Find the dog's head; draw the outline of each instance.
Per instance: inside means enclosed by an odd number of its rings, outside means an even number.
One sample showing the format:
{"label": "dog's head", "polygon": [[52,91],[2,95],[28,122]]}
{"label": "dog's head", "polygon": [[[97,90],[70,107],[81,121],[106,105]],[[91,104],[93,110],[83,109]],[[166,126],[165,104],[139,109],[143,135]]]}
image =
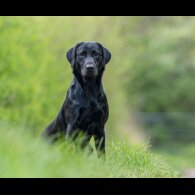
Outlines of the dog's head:
{"label": "dog's head", "polygon": [[67,55],[66,55],[68,60],[71,64],[73,69],[73,73],[79,75],[86,80],[87,79],[92,80],[96,78],[99,74],[102,74],[105,68],[105,65],[109,62],[111,58],[111,54],[107,48],[103,47],[100,43],[94,42],[80,42],[74,47],[68,50]]}

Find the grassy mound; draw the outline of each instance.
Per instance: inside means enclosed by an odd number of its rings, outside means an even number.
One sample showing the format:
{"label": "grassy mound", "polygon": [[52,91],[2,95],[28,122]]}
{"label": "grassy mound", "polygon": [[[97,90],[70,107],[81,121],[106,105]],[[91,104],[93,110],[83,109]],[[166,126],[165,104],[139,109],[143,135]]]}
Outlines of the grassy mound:
{"label": "grassy mound", "polygon": [[123,142],[114,143],[112,142],[107,143],[107,150],[106,161],[97,158],[96,151],[89,157],[86,152],[80,151],[74,146],[64,142],[60,142],[54,145],[48,145],[39,138],[35,137],[23,127],[19,126],[11,126],[1,122],[0,141],[0,177],[174,177],[176,175],[168,166],[161,157],[152,153],[147,150],[147,144],[143,145],[133,145]]}

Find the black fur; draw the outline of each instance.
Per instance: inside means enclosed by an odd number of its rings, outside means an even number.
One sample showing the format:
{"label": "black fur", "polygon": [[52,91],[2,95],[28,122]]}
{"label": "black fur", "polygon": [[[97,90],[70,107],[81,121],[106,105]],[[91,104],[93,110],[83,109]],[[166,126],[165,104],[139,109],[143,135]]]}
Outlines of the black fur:
{"label": "black fur", "polygon": [[54,142],[58,137],[59,133],[63,133],[67,137],[71,137],[76,136],[78,132],[82,131],[84,136],[81,147],[83,148],[87,146],[92,136],[94,136],[96,149],[97,149],[99,154],[101,153],[105,153],[105,136],[104,127],[107,120],[109,112],[107,100],[102,84],[102,77],[105,66],[110,60],[111,56],[110,52],[99,43],[95,42],[81,42],[67,52],[67,58],[71,65],[73,70],[74,77],[70,86],[67,93],[66,98],[60,111],[54,121],[50,123],[43,133],[43,137],[50,137]]}

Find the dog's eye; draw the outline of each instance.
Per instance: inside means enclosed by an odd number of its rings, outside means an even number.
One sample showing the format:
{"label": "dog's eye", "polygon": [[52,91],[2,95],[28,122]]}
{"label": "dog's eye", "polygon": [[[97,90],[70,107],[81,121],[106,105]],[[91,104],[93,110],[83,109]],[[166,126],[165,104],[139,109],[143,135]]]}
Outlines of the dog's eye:
{"label": "dog's eye", "polygon": [[78,55],[82,58],[85,57],[85,53],[81,53]]}
{"label": "dog's eye", "polygon": [[98,53],[94,53],[94,57],[99,57],[99,54]]}

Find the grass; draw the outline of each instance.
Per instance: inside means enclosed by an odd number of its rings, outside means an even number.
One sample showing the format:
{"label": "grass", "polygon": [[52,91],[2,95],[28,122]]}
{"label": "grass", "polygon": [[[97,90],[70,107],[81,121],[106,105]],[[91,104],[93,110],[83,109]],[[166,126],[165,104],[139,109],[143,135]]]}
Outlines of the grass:
{"label": "grass", "polygon": [[[180,144],[176,145],[171,145],[154,151],[157,153],[160,153],[167,161],[175,170],[182,173],[183,172],[190,169],[194,169],[195,167],[195,144],[185,144],[181,145]],[[168,149],[169,147],[169,151]]]}
{"label": "grass", "polygon": [[161,157],[150,152],[147,144],[141,145],[133,145],[127,142],[107,142],[107,150],[106,161],[97,158],[96,152],[90,156],[85,152],[78,150],[76,147],[68,143],[62,142],[52,145],[48,145],[39,138],[41,137],[35,137],[25,128],[21,126],[12,126],[6,123],[0,122],[0,177],[106,177],[110,178],[117,177],[176,177],[177,175],[167,164]]}

